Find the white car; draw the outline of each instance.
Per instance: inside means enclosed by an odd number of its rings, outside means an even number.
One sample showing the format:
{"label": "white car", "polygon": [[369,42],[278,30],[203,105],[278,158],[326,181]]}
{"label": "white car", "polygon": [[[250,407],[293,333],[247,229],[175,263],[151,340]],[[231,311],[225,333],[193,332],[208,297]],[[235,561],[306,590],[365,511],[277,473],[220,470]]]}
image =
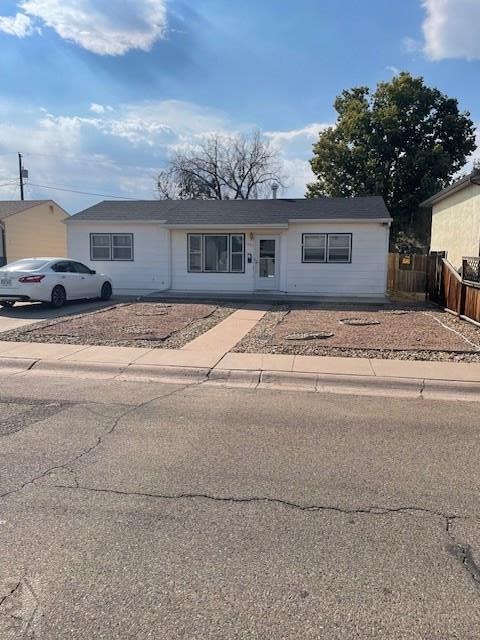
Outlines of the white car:
{"label": "white car", "polygon": [[18,301],[49,302],[54,308],[60,308],[68,300],[99,298],[106,300],[110,299],[112,292],[112,282],[109,277],[98,273],[80,262],[63,258],[46,258],[26,258],[8,264],[0,268],[0,306],[11,307]]}

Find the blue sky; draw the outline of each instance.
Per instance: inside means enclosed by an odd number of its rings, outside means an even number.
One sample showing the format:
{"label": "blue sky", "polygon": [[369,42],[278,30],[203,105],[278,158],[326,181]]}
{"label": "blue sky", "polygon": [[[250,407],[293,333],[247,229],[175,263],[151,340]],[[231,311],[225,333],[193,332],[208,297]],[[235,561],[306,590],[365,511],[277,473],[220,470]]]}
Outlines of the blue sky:
{"label": "blue sky", "polygon": [[[373,85],[392,76],[395,70],[407,70],[459,99],[461,107],[470,111],[475,122],[480,123],[480,0],[241,0],[2,0],[0,4],[0,45],[2,53],[0,108],[0,186],[16,178],[16,151],[21,151],[30,174],[28,198],[53,198],[73,213],[101,199],[35,185],[145,199],[154,197],[154,176],[176,147],[194,144],[211,131],[232,132],[260,129],[283,157],[289,185],[284,195],[301,196],[310,177],[308,159],[319,130],[336,119],[331,103],[342,89],[357,85]],[[14,183],[0,187],[0,198],[16,197],[18,189]]]}

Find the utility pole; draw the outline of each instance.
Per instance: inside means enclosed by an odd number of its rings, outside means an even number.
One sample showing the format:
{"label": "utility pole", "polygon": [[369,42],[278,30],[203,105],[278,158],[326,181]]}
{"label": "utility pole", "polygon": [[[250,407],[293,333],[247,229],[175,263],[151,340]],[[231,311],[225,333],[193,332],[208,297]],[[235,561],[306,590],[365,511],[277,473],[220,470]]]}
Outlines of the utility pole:
{"label": "utility pole", "polygon": [[19,170],[19,174],[20,194],[22,202],[24,199],[24,181],[23,183],[24,178],[28,178],[28,170],[24,169],[22,163],[22,154],[18,152]]}

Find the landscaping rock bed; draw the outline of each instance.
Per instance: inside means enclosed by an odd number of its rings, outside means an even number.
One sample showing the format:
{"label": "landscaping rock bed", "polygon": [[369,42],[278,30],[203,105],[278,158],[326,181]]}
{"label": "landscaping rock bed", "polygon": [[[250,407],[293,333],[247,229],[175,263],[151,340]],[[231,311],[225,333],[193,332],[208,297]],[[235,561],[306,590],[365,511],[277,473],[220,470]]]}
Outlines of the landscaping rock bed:
{"label": "landscaping rock bed", "polygon": [[45,342],[55,343],[158,348],[180,348],[195,338],[212,328],[235,310],[235,305],[181,302],[170,303],[154,302],[133,302],[118,304],[93,312],[72,316],[63,317],[56,320],[38,323],[0,334],[0,339],[4,341]]}
{"label": "landscaping rock bed", "polygon": [[[359,307],[347,310],[339,308],[323,308],[313,305],[284,305],[273,307],[233,350],[237,352],[380,358],[410,360],[480,362],[480,329],[432,305],[419,303],[411,305],[389,305],[385,307]],[[312,335],[320,332],[322,337],[307,339],[299,336]],[[325,337],[328,332],[331,336]]]}

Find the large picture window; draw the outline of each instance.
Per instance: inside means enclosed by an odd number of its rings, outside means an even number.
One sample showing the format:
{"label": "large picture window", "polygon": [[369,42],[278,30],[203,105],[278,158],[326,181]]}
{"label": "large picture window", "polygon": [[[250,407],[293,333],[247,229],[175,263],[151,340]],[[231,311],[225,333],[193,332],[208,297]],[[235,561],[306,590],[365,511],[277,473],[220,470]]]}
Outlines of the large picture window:
{"label": "large picture window", "polygon": [[348,233],[337,234],[315,233],[308,233],[302,235],[302,262],[307,263],[351,263],[352,241],[352,234]]}
{"label": "large picture window", "polygon": [[91,261],[133,261],[133,234],[117,233],[92,233],[90,236],[90,255]]}
{"label": "large picture window", "polygon": [[244,256],[245,248],[245,239],[244,234],[188,234],[188,271],[194,273],[244,273],[245,258]]}

